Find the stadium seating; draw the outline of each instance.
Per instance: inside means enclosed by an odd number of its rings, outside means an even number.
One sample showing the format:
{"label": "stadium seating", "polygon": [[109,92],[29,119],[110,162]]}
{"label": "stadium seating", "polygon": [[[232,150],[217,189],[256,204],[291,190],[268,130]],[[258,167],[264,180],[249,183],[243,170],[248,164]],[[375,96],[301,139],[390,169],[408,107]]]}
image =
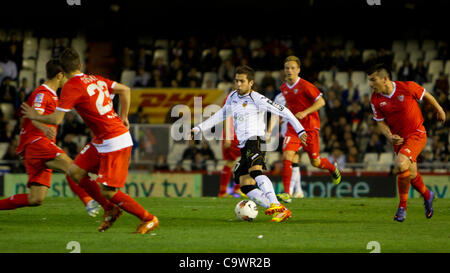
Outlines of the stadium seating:
{"label": "stadium seating", "polygon": [[445,64],[444,71],[444,73],[448,76],[450,76],[450,60],[447,60]]}
{"label": "stadium seating", "polygon": [[415,65],[416,66],[418,60],[421,59],[423,59],[423,52],[420,50],[415,50],[411,52],[410,51],[409,59],[415,69]]}
{"label": "stadium seating", "polygon": [[217,83],[218,77],[216,72],[205,72],[203,75],[203,79],[202,86],[206,86],[208,82],[209,80],[215,88]]}
{"label": "stadium seating", "polygon": [[362,84],[366,83],[366,73],[362,71],[353,71],[350,78],[354,85],[357,86],[364,85]]}
{"label": "stadium seating", "polygon": [[405,50],[409,53],[416,51],[420,49],[419,42],[418,40],[407,40],[406,45],[406,46]]}
{"label": "stadium seating", "polygon": [[32,59],[24,59],[22,62],[22,68],[26,70],[33,71],[34,73],[36,66],[36,60]]}
{"label": "stadium seating", "polygon": [[255,71],[254,81],[256,85],[260,86],[263,79],[265,75],[265,71]]}
{"label": "stadium seating", "polygon": [[363,49],[362,55],[362,59],[363,63],[367,61],[370,57],[372,54],[376,56],[377,56],[377,51],[374,49],[365,49],[364,51]]}
{"label": "stadium seating", "polygon": [[136,75],[136,71],[132,70],[124,70],[121,75],[121,77],[120,82],[125,85],[129,86],[133,86],[133,82]]}
{"label": "stadium seating", "polygon": [[7,121],[13,117],[14,113],[14,107],[12,103],[2,102],[1,104],[0,102],[0,107],[1,111],[4,115]]}
{"label": "stadium seating", "polygon": [[318,75],[318,79],[321,80],[323,80],[323,82],[327,87],[331,86],[331,85],[333,81],[333,75],[331,71],[320,71]]}
{"label": "stadium seating", "polygon": [[273,151],[271,152],[267,152],[266,155],[266,162],[267,166],[272,166],[272,165],[275,161],[279,160],[279,152]]}
{"label": "stadium seating", "polygon": [[349,73],[347,72],[337,72],[335,76],[335,80],[339,83],[339,85],[345,89],[346,87],[347,89],[349,78]]}
{"label": "stadium seating", "polygon": [[426,52],[425,50],[424,63],[427,64],[428,64],[438,56],[438,51],[436,50],[427,50]]}
{"label": "stadium seating", "polygon": [[30,70],[26,70],[22,69],[19,73],[19,81],[22,81],[23,78],[26,78],[30,86],[34,86],[35,85],[34,80],[35,79],[34,72]]}
{"label": "stadium seating", "polygon": [[7,147],[8,149],[9,143],[7,142],[0,142],[0,159],[2,159],[6,153],[7,151]]}
{"label": "stadium seating", "polygon": [[376,153],[366,153],[364,156],[363,161],[364,165],[365,165],[367,170],[371,171],[375,171],[377,169],[371,163],[377,162],[378,160],[378,154]]}
{"label": "stadium seating", "polygon": [[403,52],[405,49],[405,42],[402,40],[395,40],[394,42],[393,40],[392,50],[394,53]]}
{"label": "stadium seating", "polygon": [[433,40],[431,40],[427,39],[429,40],[424,40],[422,43],[421,51],[422,49],[422,51],[426,51],[435,50],[436,48],[436,42]]}
{"label": "stadium seating", "polygon": [[168,50],[166,49],[158,49],[156,50],[155,50],[153,58],[153,63],[155,63],[157,59],[161,58],[163,61],[163,63],[167,65],[168,63]]}
{"label": "stadium seating", "polygon": [[430,61],[428,72],[430,74],[439,74],[439,72],[443,71],[444,67],[443,68],[444,64],[442,60],[434,60]]}
{"label": "stadium seating", "polygon": [[219,82],[217,85],[217,89],[218,89],[228,92],[232,90],[233,88],[233,84],[228,82]]}
{"label": "stadium seating", "polygon": [[394,164],[394,158],[393,153],[388,152],[386,153],[381,153],[377,162],[379,165],[377,170],[380,171],[388,171],[391,169],[391,165]]}
{"label": "stadium seating", "polygon": [[224,61],[231,58],[233,53],[232,49],[220,49],[218,53],[218,54],[222,60],[223,61]]}

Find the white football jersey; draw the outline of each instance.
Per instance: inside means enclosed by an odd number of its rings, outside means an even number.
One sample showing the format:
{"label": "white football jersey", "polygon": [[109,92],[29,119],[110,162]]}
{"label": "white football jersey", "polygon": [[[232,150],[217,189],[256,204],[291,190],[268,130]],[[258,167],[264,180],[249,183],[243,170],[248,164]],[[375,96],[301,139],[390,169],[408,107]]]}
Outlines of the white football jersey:
{"label": "white football jersey", "polygon": [[[282,118],[280,125],[281,125],[280,129],[280,133],[282,137],[284,137],[287,131],[287,122],[285,118]],[[286,101],[282,93],[280,92],[276,97],[275,95],[274,102],[279,104],[285,106],[286,102]]]}
{"label": "white football jersey", "polygon": [[252,137],[264,137],[266,129],[265,117],[267,111],[285,118],[293,127],[299,135],[305,133],[303,127],[298,120],[289,109],[284,106],[274,102],[266,97],[254,91],[250,91],[247,95],[240,96],[237,91],[233,91],[228,97],[223,107],[211,117],[197,126],[200,130],[204,131],[213,127],[217,124],[225,120],[228,116],[233,115],[234,126],[237,138],[239,142],[238,148],[244,147],[246,141]]}

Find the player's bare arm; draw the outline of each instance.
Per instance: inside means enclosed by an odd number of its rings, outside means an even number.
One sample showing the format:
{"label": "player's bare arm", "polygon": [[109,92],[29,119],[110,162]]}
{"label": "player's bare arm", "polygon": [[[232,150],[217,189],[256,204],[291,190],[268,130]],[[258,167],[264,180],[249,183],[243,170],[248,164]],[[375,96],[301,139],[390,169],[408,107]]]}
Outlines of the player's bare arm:
{"label": "player's bare arm", "polygon": [[129,113],[131,97],[130,96],[130,89],[128,86],[118,83],[117,82],[114,86],[114,94],[118,94],[119,96],[121,108],[120,114],[119,116],[123,122],[125,126],[129,129],[128,113]]}
{"label": "player's bare arm", "polygon": [[392,134],[388,125],[383,121],[378,121],[377,123],[378,127],[383,135],[390,141],[391,141],[393,145],[399,145],[403,143],[404,139],[398,135],[396,134]]}
{"label": "player's bare arm", "polygon": [[62,121],[65,115],[65,112],[57,110],[53,113],[48,115],[42,115],[37,112],[34,108],[30,106],[25,102],[21,104],[21,107],[23,116],[32,120],[38,121],[47,124],[59,125]]}
{"label": "player's bare arm", "polygon": [[445,122],[446,120],[446,113],[436,100],[429,92],[425,92],[424,97],[423,95],[423,100],[430,104],[431,104],[435,111],[436,112],[438,121]]}
{"label": "player's bare arm", "polygon": [[310,107],[301,112],[296,113],[295,116],[300,120],[304,118],[309,114],[314,112],[325,106],[325,101],[321,95]]}

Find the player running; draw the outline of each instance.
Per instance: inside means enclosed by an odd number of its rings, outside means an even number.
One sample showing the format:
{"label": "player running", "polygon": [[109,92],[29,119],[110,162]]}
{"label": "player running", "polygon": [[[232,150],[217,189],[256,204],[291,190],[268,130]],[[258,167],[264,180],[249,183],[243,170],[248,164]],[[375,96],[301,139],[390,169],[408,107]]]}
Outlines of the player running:
{"label": "player running", "polygon": [[[30,194],[17,194],[5,199],[0,200],[0,210],[9,210],[29,206],[38,206],[42,205],[48,190],[51,185],[51,179],[53,170],[60,171],[66,173],[72,161],[62,149],[55,144],[57,129],[57,125],[47,125],[37,121],[24,118],[21,127],[19,144],[16,151],[19,156],[24,159],[28,180],[27,186],[30,190]],[[48,115],[54,112],[58,104],[58,98],[56,90],[62,86],[66,80],[57,60],[51,60],[46,63],[46,74],[47,80],[32,92],[27,102],[28,105],[36,110],[39,115]],[[100,205],[94,200],[79,186],[72,179],[68,178],[68,183],[73,192],[77,195],[84,204],[88,215],[94,217],[100,212]]]}
{"label": "player running", "polygon": [[[141,221],[135,232],[144,234],[159,226],[158,218],[147,211],[131,197],[118,189],[124,187],[127,176],[131,150],[133,144],[129,130],[128,113],[130,105],[130,88],[124,85],[96,75],[87,75],[81,72],[81,61],[78,53],[72,49],[65,49],[59,58],[63,71],[68,80],[63,87],[61,93],[60,103],[53,114],[45,116],[38,115],[34,109],[23,103],[22,112],[28,118],[50,124],[60,124],[65,114],[75,108],[94,135],[93,140],[83,148],[69,168],[69,175],[77,182],[87,184],[92,192],[91,196],[96,195],[96,199],[105,209],[103,221],[98,230],[103,232],[112,226],[122,213],[122,209],[138,217]],[[110,94],[119,94],[121,109],[120,118],[114,110]],[[97,184],[90,179],[88,172],[97,174],[96,182],[101,184],[101,191]]]}
{"label": "player running", "polygon": [[290,201],[289,191],[292,174],[292,163],[298,150],[302,148],[307,152],[311,163],[314,167],[328,170],[331,175],[333,183],[339,184],[341,180],[341,176],[337,164],[332,165],[326,157],[320,157],[319,134],[320,122],[318,110],[325,106],[325,102],[320,91],[311,83],[299,77],[301,63],[299,58],[295,56],[288,56],[284,62],[284,69],[286,76],[286,82],[281,85],[280,90],[286,102],[286,107],[290,109],[301,122],[308,136],[306,143],[307,145],[301,143],[292,125],[288,124],[287,131],[283,143],[283,162],[282,177],[285,193],[279,195],[280,200]]}
{"label": "player running", "polygon": [[[299,162],[299,151],[297,151],[294,156],[292,162],[292,171],[291,180],[289,186],[289,197],[285,193],[281,193],[277,195],[278,199],[288,203],[291,202],[291,198],[303,198],[304,194],[301,185],[301,174]],[[280,118],[277,116],[271,116],[271,117],[266,135],[266,142],[271,136],[271,134],[275,125],[275,122],[279,122],[281,126],[280,129],[280,133],[284,140],[287,130],[288,122],[282,118],[280,122]],[[284,106],[286,103],[284,96],[280,93],[274,98],[274,102]]]}
{"label": "player running", "polygon": [[[252,90],[254,82],[254,70],[246,65],[237,67],[235,75],[235,82],[237,90],[233,91],[228,97],[224,106],[211,117],[202,123],[194,127],[191,132],[195,134],[209,129],[223,121],[233,113],[234,128],[239,142],[238,146],[241,150],[241,158],[235,169],[234,174],[236,182],[241,185],[241,191],[258,204],[266,208],[265,215],[275,215],[272,219],[273,222],[281,222],[287,219],[292,215],[291,211],[281,204],[277,200],[271,180],[267,176],[263,174],[265,151],[261,151],[261,145],[264,141],[265,130],[264,113],[268,111],[284,117],[292,124],[300,139],[305,144],[307,136],[305,131],[299,121],[286,107],[276,104],[264,96]],[[258,185],[259,189],[255,186],[255,182]]]}
{"label": "player running", "polygon": [[371,105],[373,112],[373,118],[377,121],[378,127],[382,133],[392,144],[396,154],[395,167],[397,174],[397,184],[400,201],[398,207],[394,220],[402,222],[406,219],[407,202],[410,184],[423,196],[424,200],[425,214],[426,218],[431,218],[433,214],[433,201],[435,194],[424,186],[422,177],[418,171],[416,159],[425,146],[427,140],[426,131],[423,125],[423,117],[417,102],[424,100],[432,106],[436,113],[439,121],[445,122],[446,118],[446,114],[442,108],[432,95],[428,93],[425,89],[416,83],[411,81],[391,81],[389,69],[382,64],[378,64],[369,69],[367,73],[370,84],[373,91],[371,97]]}

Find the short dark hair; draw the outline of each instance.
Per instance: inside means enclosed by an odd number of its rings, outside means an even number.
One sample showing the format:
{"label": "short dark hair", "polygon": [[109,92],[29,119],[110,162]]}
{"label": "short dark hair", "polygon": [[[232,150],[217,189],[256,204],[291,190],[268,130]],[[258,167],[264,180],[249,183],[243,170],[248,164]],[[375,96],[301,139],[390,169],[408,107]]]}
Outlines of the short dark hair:
{"label": "short dark hair", "polygon": [[247,75],[247,78],[249,82],[253,80],[254,80],[255,71],[250,67],[246,65],[241,65],[236,68],[235,74],[243,74]]}
{"label": "short dark hair", "polygon": [[58,73],[63,72],[62,68],[59,61],[56,59],[50,59],[46,64],[46,78],[49,79],[53,79]]}
{"label": "short dark hair", "polygon": [[71,48],[66,48],[61,54],[59,57],[59,60],[62,68],[65,73],[69,73],[79,69],[80,63],[81,65],[80,57],[77,51]]}
{"label": "short dark hair", "polygon": [[372,66],[366,71],[367,75],[370,75],[376,72],[381,73],[386,73],[386,77],[387,75],[389,79],[393,78],[391,76],[391,70],[388,66],[383,63],[379,63]]}

